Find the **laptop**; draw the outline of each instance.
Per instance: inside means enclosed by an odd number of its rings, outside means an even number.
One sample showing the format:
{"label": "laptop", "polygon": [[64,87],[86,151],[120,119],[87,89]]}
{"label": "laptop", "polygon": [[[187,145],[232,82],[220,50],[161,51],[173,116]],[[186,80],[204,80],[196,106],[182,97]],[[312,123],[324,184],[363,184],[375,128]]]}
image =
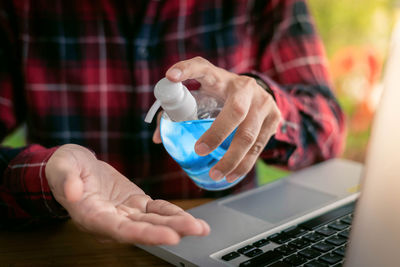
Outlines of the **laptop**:
{"label": "laptop", "polygon": [[[138,246],[176,266],[353,266],[400,266],[400,159],[396,157],[400,152],[400,63],[400,24],[398,24],[393,35],[391,51],[384,79],[384,91],[379,108],[374,120],[365,167],[357,163],[341,159],[333,159],[302,170],[277,181],[240,194],[226,197],[189,210],[191,214],[207,221],[212,229],[210,235],[205,237],[184,237],[177,246]],[[358,192],[361,182],[361,194]]]}

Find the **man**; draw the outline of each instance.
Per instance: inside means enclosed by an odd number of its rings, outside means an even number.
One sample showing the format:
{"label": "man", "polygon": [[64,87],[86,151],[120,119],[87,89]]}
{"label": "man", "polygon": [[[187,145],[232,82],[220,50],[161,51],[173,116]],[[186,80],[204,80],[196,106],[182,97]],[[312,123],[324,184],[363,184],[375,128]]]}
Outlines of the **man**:
{"label": "man", "polygon": [[[269,163],[296,169],[337,155],[341,150],[344,128],[343,115],[330,89],[321,42],[317,36],[305,4],[302,0],[263,1],[259,0],[210,1],[171,0],[167,1],[44,1],[11,0],[0,2],[0,65],[0,132],[2,138],[22,123],[26,122],[29,143],[34,145],[17,149],[1,148],[0,225],[7,227],[38,223],[70,217],[83,229],[97,236],[130,243],[157,244],[176,244],[183,235],[207,235],[209,226],[168,202],[149,198],[201,197],[206,193],[193,184],[157,143],[161,142],[158,129],[142,121],[153,100],[153,85],[164,76],[175,82],[189,80],[188,88],[212,91],[226,100],[224,108],[209,130],[196,142],[195,151],[203,156],[214,149],[237,127],[236,135],[227,153],[210,171],[210,176],[217,180],[225,176],[230,182],[249,172],[259,156]],[[254,184],[254,175],[250,174],[232,190],[239,191]]]}

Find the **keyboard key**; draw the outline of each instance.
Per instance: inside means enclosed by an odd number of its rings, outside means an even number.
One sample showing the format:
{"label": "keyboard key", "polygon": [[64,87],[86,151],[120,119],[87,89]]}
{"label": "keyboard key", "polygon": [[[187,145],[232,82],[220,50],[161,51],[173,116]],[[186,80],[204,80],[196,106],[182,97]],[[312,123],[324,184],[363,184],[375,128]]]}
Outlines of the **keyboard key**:
{"label": "keyboard key", "polygon": [[346,239],[342,237],[337,236],[333,236],[325,240],[327,242],[336,246],[339,246],[347,242],[347,239]]}
{"label": "keyboard key", "polygon": [[240,256],[240,254],[234,251],[234,252],[229,253],[221,257],[223,259],[221,260],[228,261],[229,261],[236,258]]}
{"label": "keyboard key", "polygon": [[329,265],[320,261],[318,261],[314,260],[316,261],[312,261],[304,265],[306,267],[329,267]]}
{"label": "keyboard key", "polygon": [[342,237],[346,239],[348,239],[350,232],[349,230],[345,230],[341,232],[337,235],[341,237]]}
{"label": "keyboard key", "polygon": [[354,211],[355,201],[344,206],[335,209],[329,212],[312,219],[303,223],[298,226],[309,230],[313,230],[319,228],[319,227],[337,219],[346,215]]}
{"label": "keyboard key", "polygon": [[329,236],[335,234],[337,231],[333,229],[327,227],[323,227],[321,228],[316,231],[317,233],[322,235],[325,236]]}
{"label": "keyboard key", "polygon": [[335,253],[343,257],[344,257],[345,253],[345,247],[343,246],[333,251],[333,253]]}
{"label": "keyboard key", "polygon": [[268,239],[278,244],[282,244],[285,243],[291,239],[292,238],[287,235],[283,233],[277,233],[272,235],[268,238]]}
{"label": "keyboard key", "polygon": [[317,233],[311,233],[306,235],[303,237],[311,242],[317,242],[323,239],[325,237]]}
{"label": "keyboard key", "polygon": [[276,251],[267,251],[267,252],[241,263],[239,266],[242,267],[254,267],[265,266],[274,262],[277,261],[282,258],[282,255]]}
{"label": "keyboard key", "polygon": [[284,245],[281,246],[276,248],[275,251],[277,251],[282,254],[282,255],[287,256],[296,252],[298,250],[295,248],[290,246]]}
{"label": "keyboard key", "polygon": [[299,237],[300,236],[308,232],[304,229],[296,226],[292,226],[294,227],[291,227],[283,231],[283,233],[293,238]]}
{"label": "keyboard key", "polygon": [[352,223],[352,217],[351,216],[347,216],[339,221],[342,221],[340,222],[351,225]]}
{"label": "keyboard key", "polygon": [[312,248],[316,249],[322,252],[326,252],[334,248],[336,246],[334,246],[330,244],[328,244],[324,242],[319,242],[321,243],[318,243],[312,246]]}
{"label": "keyboard key", "polygon": [[298,253],[299,254],[302,256],[306,257],[308,259],[313,259],[320,256],[322,254],[314,249],[310,248],[307,248],[303,250]]}
{"label": "keyboard key", "polygon": [[239,253],[243,254],[253,249],[254,249],[254,247],[250,245],[248,245],[246,246],[241,248],[237,250]]}
{"label": "keyboard key", "polygon": [[347,228],[348,228],[349,225],[341,222],[339,221],[340,222],[335,222],[328,225],[328,227],[339,231],[343,230]]}
{"label": "keyboard key", "polygon": [[251,250],[243,254],[246,256],[249,257],[254,257],[264,252],[260,249],[256,248],[256,249]]}
{"label": "keyboard key", "polygon": [[306,247],[310,244],[310,241],[307,240],[303,238],[299,238],[294,240],[289,243],[290,246],[293,246],[299,249]]}
{"label": "keyboard key", "polygon": [[301,256],[302,255],[294,254],[296,255],[292,255],[284,259],[284,262],[291,264],[293,266],[298,266],[303,264],[308,261],[307,260],[307,259]]}
{"label": "keyboard key", "polygon": [[326,254],[320,257],[319,260],[325,262],[329,264],[334,264],[339,262],[344,258],[336,254],[331,253],[327,253],[329,254]]}
{"label": "keyboard key", "polygon": [[259,240],[253,243],[252,245],[255,247],[262,247],[270,243],[267,239],[263,239]]}

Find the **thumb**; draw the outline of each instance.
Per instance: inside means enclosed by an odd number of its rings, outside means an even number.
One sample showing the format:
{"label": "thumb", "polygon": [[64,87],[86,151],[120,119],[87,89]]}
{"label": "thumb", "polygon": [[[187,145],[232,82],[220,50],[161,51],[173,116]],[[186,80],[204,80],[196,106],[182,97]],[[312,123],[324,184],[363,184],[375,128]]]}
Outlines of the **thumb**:
{"label": "thumb", "polygon": [[67,175],[64,181],[64,185],[63,187],[64,191],[64,195],[67,201],[73,202],[77,202],[78,201],[82,198],[83,192],[83,183],[80,177],[79,173],[73,172]]}
{"label": "thumb", "polygon": [[58,155],[54,155],[49,161],[46,166],[46,177],[52,192],[58,201],[65,199],[69,202],[74,202],[80,200],[83,194],[83,183],[80,177],[80,172],[79,168],[75,164],[71,164],[65,157],[61,157]]}
{"label": "thumb", "polygon": [[46,165],[45,171],[48,182],[53,193],[58,201],[65,200],[69,202],[75,202],[80,200],[84,193],[84,184],[82,178],[82,170],[86,170],[86,166],[90,166],[93,160],[96,160],[95,156],[88,150],[77,145],[67,144],[58,148],[50,158]]}

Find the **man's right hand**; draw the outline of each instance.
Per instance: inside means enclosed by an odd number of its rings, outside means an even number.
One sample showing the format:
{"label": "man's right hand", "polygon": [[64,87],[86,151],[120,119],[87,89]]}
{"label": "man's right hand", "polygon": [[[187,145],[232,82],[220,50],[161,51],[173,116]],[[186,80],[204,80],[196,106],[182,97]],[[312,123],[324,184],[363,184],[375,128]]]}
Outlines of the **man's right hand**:
{"label": "man's right hand", "polygon": [[195,218],[177,206],[163,200],[153,200],[134,184],[108,164],[99,160],[86,148],[77,145],[67,144],[56,150],[47,163],[45,172],[50,187],[55,198],[69,213],[74,222],[82,229],[104,239],[110,239],[125,243],[134,243],[151,245],[162,244],[177,244],[182,236],[191,235],[203,236],[209,234],[210,228],[206,222]]}

